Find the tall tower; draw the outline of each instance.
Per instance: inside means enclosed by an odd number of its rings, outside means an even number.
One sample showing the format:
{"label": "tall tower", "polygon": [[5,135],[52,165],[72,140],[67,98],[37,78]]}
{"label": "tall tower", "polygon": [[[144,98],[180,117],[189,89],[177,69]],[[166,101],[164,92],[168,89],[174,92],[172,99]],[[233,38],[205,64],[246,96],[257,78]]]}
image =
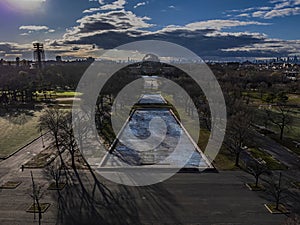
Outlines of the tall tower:
{"label": "tall tower", "polygon": [[34,52],[34,59],[38,64],[38,68],[41,69],[42,67],[42,63],[45,59],[45,55],[43,45],[42,43],[33,43],[34,50],[33,54]]}

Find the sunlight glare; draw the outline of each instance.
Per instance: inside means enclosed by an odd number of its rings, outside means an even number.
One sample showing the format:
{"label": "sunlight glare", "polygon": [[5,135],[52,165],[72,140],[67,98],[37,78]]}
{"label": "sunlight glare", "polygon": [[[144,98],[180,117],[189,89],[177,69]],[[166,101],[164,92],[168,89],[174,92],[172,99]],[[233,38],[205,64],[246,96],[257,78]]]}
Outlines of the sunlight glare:
{"label": "sunlight glare", "polygon": [[6,1],[11,8],[15,10],[17,10],[23,12],[32,12],[41,8],[42,4],[46,2],[46,0],[6,0]]}

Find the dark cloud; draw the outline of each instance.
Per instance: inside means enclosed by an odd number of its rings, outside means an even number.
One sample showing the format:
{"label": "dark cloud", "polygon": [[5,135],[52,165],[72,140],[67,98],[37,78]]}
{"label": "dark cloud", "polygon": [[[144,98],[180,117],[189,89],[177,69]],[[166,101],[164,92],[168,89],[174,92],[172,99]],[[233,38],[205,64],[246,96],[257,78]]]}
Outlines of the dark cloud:
{"label": "dark cloud", "polygon": [[[203,58],[250,57],[272,57],[298,53],[300,48],[300,41],[288,41],[271,39],[264,35],[259,33],[239,32],[224,32],[233,27],[252,25],[268,25],[268,24],[255,21],[225,20],[211,20],[195,22],[181,26],[170,25],[161,29],[155,29],[155,25],[149,22],[151,19],[147,17],[140,17],[132,12],[121,9],[122,10],[99,12],[90,15],[86,15],[77,21],[77,25],[67,31],[61,40],[47,40],[45,44],[48,56],[55,56],[55,54],[60,54],[69,55],[75,57],[85,57],[89,54],[102,49],[110,49],[115,48],[120,45],[135,41],[146,40],[159,40],[172,42],[183,46],[191,50]],[[11,43],[0,43],[0,54],[5,56],[5,54],[21,53],[24,55],[32,55],[31,45],[23,46]]]}
{"label": "dark cloud", "polygon": [[[239,56],[245,55],[245,52],[240,51],[233,52],[223,51],[223,49],[227,49],[243,47],[249,45],[263,43],[267,40],[261,36],[258,36],[254,34],[250,34],[242,33],[238,35],[234,34],[222,34],[222,32],[217,35],[210,35],[217,31],[216,30],[210,29],[193,31],[181,29],[177,30],[175,29],[170,31],[142,33],[138,31],[134,33],[127,32],[111,31],[94,35],[82,37],[78,40],[66,41],[65,44],[81,44],[94,43],[101,48],[107,49],[111,49],[123,44],[125,44],[133,41],[148,40],[160,40],[172,42],[186,47],[203,57],[208,56],[225,57],[230,55]],[[263,56],[263,53],[259,51],[259,56]],[[268,56],[272,54],[271,52]]]}
{"label": "dark cloud", "polygon": [[0,43],[0,51],[2,54],[5,53],[11,53],[12,47],[12,45],[8,43]]}
{"label": "dark cloud", "polygon": [[135,41],[146,40],[160,40],[172,42],[188,48],[197,54],[202,57],[271,57],[275,55],[287,55],[296,51],[296,47],[300,45],[298,42],[294,43],[294,48],[288,47],[291,41],[273,40],[262,34],[245,32],[224,32],[223,29],[234,27],[252,25],[267,25],[269,24],[252,21],[228,20],[212,20],[196,22],[182,26],[168,26],[158,30],[150,31],[148,28],[155,26],[147,21],[151,19],[147,17],[139,17],[133,13],[123,9],[123,10],[98,13],[92,15],[88,15],[77,21],[78,25],[66,33],[61,43],[68,45],[75,45],[96,44],[99,48],[108,49],[115,48],[120,45]]}
{"label": "dark cloud", "polygon": [[84,27],[80,28],[79,33],[83,33],[92,32],[100,30],[112,30],[117,28],[113,25],[112,24],[100,21],[97,21],[93,23],[86,23]]}

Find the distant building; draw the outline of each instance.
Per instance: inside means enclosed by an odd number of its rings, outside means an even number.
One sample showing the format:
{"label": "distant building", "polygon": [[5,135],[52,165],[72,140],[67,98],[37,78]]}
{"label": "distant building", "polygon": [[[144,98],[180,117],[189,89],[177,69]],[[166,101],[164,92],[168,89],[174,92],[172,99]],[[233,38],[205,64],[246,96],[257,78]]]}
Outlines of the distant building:
{"label": "distant building", "polygon": [[298,62],[298,60],[297,56],[294,56],[294,61],[297,62]]}
{"label": "distant building", "polygon": [[92,63],[95,61],[95,58],[91,57],[88,57],[87,60],[87,62]]}
{"label": "distant building", "polygon": [[20,64],[20,58],[18,57],[16,57],[16,66],[18,67]]}
{"label": "distant building", "polygon": [[286,78],[292,81],[297,81],[297,76],[298,78],[299,72],[297,71],[285,71],[284,76],[285,74]]}
{"label": "distant building", "polygon": [[62,63],[62,57],[60,56],[56,56],[56,62],[60,63],[61,61]]}

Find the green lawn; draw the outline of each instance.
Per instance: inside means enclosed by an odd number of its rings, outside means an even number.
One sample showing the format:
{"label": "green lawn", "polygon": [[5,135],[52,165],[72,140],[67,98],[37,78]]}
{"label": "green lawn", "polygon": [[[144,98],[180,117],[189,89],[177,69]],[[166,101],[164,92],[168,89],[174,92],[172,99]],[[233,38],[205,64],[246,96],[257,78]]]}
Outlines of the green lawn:
{"label": "green lawn", "polygon": [[228,151],[225,147],[221,147],[220,151],[216,157],[213,163],[215,167],[219,170],[240,170],[240,168],[236,167],[235,164],[235,158],[233,154]]}
{"label": "green lawn", "polygon": [[[249,91],[247,92],[243,92],[244,97],[245,96],[249,96],[251,100],[257,104],[266,104],[266,102],[264,100],[266,99],[267,95],[268,94],[264,93],[261,95],[261,93],[257,91]],[[288,98],[287,104],[300,104],[300,95],[298,94],[287,94]],[[261,98],[262,96],[262,100]]]}
{"label": "green lawn", "polygon": [[44,98],[44,94],[46,94],[46,97],[49,98],[50,98],[50,95],[52,99],[59,98],[70,98],[75,96],[75,95],[79,96],[82,94],[72,91],[45,91],[43,92],[36,92],[36,93],[38,97],[38,99],[42,99]]}
{"label": "green lawn", "polygon": [[288,103],[295,104],[300,104],[300,95],[294,94],[288,94],[289,100],[288,98]]}
{"label": "green lawn", "polygon": [[[284,137],[290,138],[298,141],[300,137],[300,114],[297,110],[297,108],[293,108],[292,110],[293,112],[289,114],[292,118],[292,122],[284,129]],[[255,112],[255,123],[262,126],[265,126],[266,120],[266,113],[262,110],[256,109]],[[279,136],[280,131],[279,127],[269,121],[267,123],[267,128],[270,129],[276,133],[279,138]]]}
{"label": "green lawn", "polygon": [[20,113],[17,115],[13,115],[0,117],[0,159],[12,153],[18,149],[34,139],[39,136],[39,131],[37,128],[39,117],[41,112],[28,111]]}
{"label": "green lawn", "polygon": [[249,151],[252,156],[257,159],[261,159],[265,161],[266,162],[266,166],[271,170],[283,170],[288,168],[283,164],[274,158],[269,154],[263,151],[256,148],[250,148]]}

